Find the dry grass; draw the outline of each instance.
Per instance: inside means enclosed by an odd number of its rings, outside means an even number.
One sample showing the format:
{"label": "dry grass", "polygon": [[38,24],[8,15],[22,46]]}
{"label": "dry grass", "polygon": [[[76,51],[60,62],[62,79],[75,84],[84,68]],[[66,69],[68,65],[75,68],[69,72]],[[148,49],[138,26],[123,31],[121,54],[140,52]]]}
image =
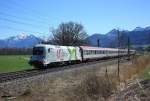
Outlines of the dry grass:
{"label": "dry grass", "polygon": [[[54,78],[48,82],[40,82],[40,79],[36,86],[35,85],[30,88],[25,94],[17,98],[15,101],[103,101],[107,99],[110,95],[114,93],[117,89],[118,83],[119,85],[117,74],[117,66],[115,65],[114,71],[113,73],[111,69],[106,70],[105,68],[103,69],[95,69],[87,71],[78,71],[70,72],[61,77]],[[126,81],[130,79],[135,75],[137,75],[141,73],[150,62],[150,56],[141,56],[143,57],[135,58],[132,64],[129,64],[121,65],[120,70],[120,81],[123,82],[128,82]],[[102,71],[102,70],[103,70],[103,74]]]}
{"label": "dry grass", "polygon": [[[143,73],[143,72],[145,69],[150,63],[150,55],[144,55],[146,56],[142,56],[138,58],[136,58],[134,59],[132,64],[123,66],[122,70],[121,68],[121,74],[120,72],[121,76],[120,74],[121,78],[121,81],[130,80],[128,79],[133,79],[142,73]],[[126,69],[123,69],[124,68]]]}
{"label": "dry grass", "polygon": [[82,80],[81,84],[76,87],[70,91],[66,93],[68,96],[68,101],[100,101],[104,100],[113,93],[113,92],[116,88],[116,84],[113,84],[116,82],[111,82],[111,80],[110,80],[105,76],[97,76],[96,73],[92,72],[94,73],[91,73],[87,74],[84,80]]}

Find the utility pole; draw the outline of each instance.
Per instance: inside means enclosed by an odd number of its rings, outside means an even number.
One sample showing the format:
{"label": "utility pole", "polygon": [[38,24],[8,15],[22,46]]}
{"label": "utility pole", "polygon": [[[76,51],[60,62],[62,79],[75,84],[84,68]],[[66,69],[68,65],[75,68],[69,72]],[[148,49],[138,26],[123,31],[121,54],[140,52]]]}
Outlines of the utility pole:
{"label": "utility pole", "polygon": [[130,60],[130,39],[128,35],[128,60]]}
{"label": "utility pole", "polygon": [[118,33],[118,64],[117,62],[118,66],[118,77],[120,83],[120,53],[119,55],[120,51],[119,53],[120,43],[120,31],[118,29],[117,33],[118,31],[117,35]]}
{"label": "utility pole", "polygon": [[148,35],[149,45],[150,47],[150,32]]}
{"label": "utility pole", "polygon": [[97,46],[100,47],[100,39],[97,39]]}

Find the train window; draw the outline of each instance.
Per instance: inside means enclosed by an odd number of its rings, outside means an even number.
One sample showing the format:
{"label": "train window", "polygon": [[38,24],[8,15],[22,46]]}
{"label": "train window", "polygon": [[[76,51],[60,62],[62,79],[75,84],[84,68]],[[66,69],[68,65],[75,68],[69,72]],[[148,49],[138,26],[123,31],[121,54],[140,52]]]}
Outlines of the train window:
{"label": "train window", "polygon": [[44,48],[42,47],[34,47],[33,50],[33,55],[43,55],[44,51]]}
{"label": "train window", "polygon": [[102,54],[104,54],[104,51],[102,51]]}
{"label": "train window", "polygon": [[86,51],[83,51],[83,55],[86,55]]}
{"label": "train window", "polygon": [[102,51],[100,51],[100,54],[102,54]]}
{"label": "train window", "polygon": [[88,51],[85,51],[85,54],[88,55]]}
{"label": "train window", "polygon": [[85,51],[83,51],[83,55],[85,55]]}
{"label": "train window", "polygon": [[95,53],[93,49],[92,52],[93,55]]}
{"label": "train window", "polygon": [[87,49],[86,54],[89,55],[89,50],[88,51]]}
{"label": "train window", "polygon": [[49,54],[51,49],[49,47],[48,52]]}
{"label": "train window", "polygon": [[87,55],[87,51],[85,51],[85,55]]}

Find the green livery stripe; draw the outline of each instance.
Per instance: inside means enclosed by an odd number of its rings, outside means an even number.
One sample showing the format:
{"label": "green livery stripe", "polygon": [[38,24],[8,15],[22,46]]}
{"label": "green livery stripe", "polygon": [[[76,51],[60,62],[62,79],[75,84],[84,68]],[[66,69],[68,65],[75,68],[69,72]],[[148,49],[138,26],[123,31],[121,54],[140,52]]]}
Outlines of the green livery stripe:
{"label": "green livery stripe", "polygon": [[70,60],[76,60],[77,59],[76,52],[76,48],[72,47],[74,48],[69,48],[68,46],[68,50],[70,55]]}

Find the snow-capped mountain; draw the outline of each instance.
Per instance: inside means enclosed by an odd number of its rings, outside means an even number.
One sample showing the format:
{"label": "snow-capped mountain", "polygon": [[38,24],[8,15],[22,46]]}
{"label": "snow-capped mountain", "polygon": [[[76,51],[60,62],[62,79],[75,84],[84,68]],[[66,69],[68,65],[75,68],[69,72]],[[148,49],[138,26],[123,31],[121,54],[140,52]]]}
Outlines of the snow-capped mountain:
{"label": "snow-capped mountain", "polygon": [[143,31],[150,30],[150,26],[144,28],[142,27],[137,27],[132,31]]}
{"label": "snow-capped mountain", "polygon": [[145,29],[141,27],[137,27],[132,31],[141,31],[145,30]]}
{"label": "snow-capped mountain", "polygon": [[43,40],[42,39],[33,35],[19,34],[20,35],[10,37],[6,39],[0,40],[0,48],[30,48],[39,43]]}
{"label": "snow-capped mountain", "polygon": [[[125,36],[123,37],[127,37],[127,35],[130,39],[131,44],[134,45],[145,45],[150,44],[150,39],[149,41],[150,33],[150,26],[148,27],[143,28],[141,27],[137,27],[133,30],[131,31],[125,30],[121,31],[122,34],[123,32]],[[97,46],[97,41],[99,38],[101,46],[104,47],[113,47],[117,46],[117,41],[114,40],[117,40],[118,32],[118,30],[117,29],[114,29],[105,34],[99,34],[97,33],[92,35],[87,38],[88,42],[89,40],[90,45],[95,46]]]}

